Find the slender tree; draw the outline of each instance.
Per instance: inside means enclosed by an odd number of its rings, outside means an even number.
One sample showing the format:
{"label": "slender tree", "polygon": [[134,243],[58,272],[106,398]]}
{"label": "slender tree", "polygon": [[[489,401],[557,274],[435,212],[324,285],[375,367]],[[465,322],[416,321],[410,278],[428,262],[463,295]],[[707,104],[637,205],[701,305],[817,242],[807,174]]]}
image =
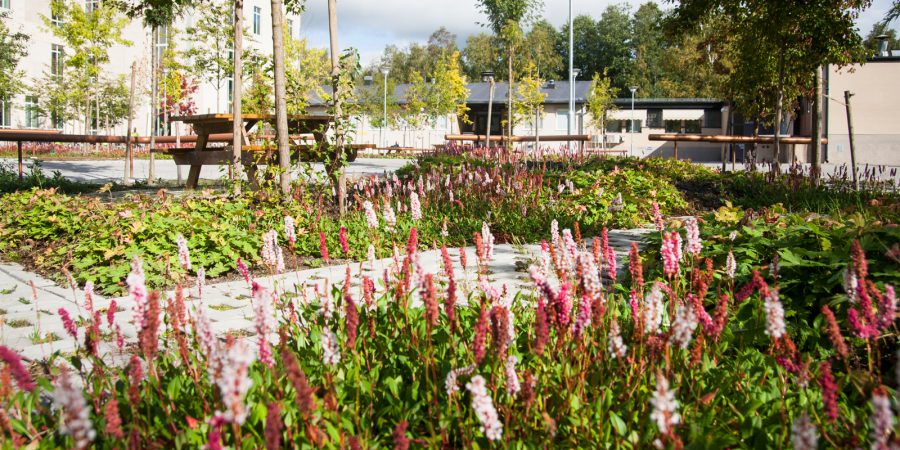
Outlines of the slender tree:
{"label": "slender tree", "polygon": [[274,87],[276,126],[276,139],[279,157],[280,185],[282,193],[287,199],[290,189],[291,174],[290,153],[288,137],[288,125],[286,95],[284,29],[284,0],[271,0],[274,76]]}
{"label": "slender tree", "polygon": [[244,127],[242,116],[242,112],[243,54],[243,0],[234,0],[234,19],[233,58],[232,115],[233,119],[232,164],[232,179],[234,187],[234,194],[237,196],[241,194],[242,153]]}
{"label": "slender tree", "polygon": [[522,38],[521,27],[526,23],[532,21],[537,10],[542,4],[541,0],[477,0],[482,12],[486,14],[489,26],[496,35],[500,36],[506,48],[508,89],[507,98],[507,147],[511,138],[512,127],[513,67],[514,53]]}
{"label": "slender tree", "polygon": [[131,42],[123,37],[124,28],[129,20],[110,4],[102,3],[91,11],[85,10],[82,5],[62,0],[52,0],[51,10],[56,20],[47,16],[41,15],[42,22],[48,31],[63,42],[65,51],[64,65],[68,70],[54,75],[66,78],[64,83],[68,90],[67,103],[79,109],[78,116],[84,120],[85,134],[89,133],[92,117],[99,118],[100,112],[96,110],[98,92],[103,65],[109,62],[109,49],[115,45],[131,46]]}
{"label": "slender tree", "polygon": [[231,6],[228,0],[213,0],[206,2],[198,2],[195,7],[197,12],[196,19],[191,26],[186,28],[186,35],[191,36],[192,46],[183,53],[189,62],[189,68],[194,76],[212,85],[216,93],[216,112],[221,112],[221,90],[226,80],[233,76],[233,64],[231,58],[231,54],[234,42],[234,21],[230,12]]}
{"label": "slender tree", "polygon": [[602,142],[605,150],[606,142],[606,121],[609,112],[616,109],[614,102],[619,90],[611,85],[612,81],[607,75],[606,70],[602,73],[595,73],[592,79],[590,91],[586,104],[586,109],[591,115],[593,127],[601,129]]}
{"label": "slender tree", "polygon": [[22,71],[18,70],[18,64],[27,54],[27,49],[26,45],[29,39],[26,34],[19,32],[11,32],[5,24],[6,15],[0,14],[0,100],[6,100],[11,98],[23,89],[21,81],[23,77]]}
{"label": "slender tree", "polygon": [[539,127],[540,119],[543,115],[543,107],[547,94],[541,91],[543,81],[538,74],[537,66],[532,61],[523,70],[519,81],[516,86],[516,93],[513,105],[516,120],[532,124],[537,150],[539,143]]}

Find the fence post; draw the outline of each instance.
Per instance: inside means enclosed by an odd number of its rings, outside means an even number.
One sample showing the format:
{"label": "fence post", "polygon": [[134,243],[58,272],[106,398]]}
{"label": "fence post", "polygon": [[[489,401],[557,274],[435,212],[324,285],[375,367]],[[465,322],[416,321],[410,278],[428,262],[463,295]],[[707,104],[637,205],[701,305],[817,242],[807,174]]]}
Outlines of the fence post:
{"label": "fence post", "polygon": [[22,142],[21,140],[17,142],[18,167],[19,180],[22,181],[23,179],[23,155]]}

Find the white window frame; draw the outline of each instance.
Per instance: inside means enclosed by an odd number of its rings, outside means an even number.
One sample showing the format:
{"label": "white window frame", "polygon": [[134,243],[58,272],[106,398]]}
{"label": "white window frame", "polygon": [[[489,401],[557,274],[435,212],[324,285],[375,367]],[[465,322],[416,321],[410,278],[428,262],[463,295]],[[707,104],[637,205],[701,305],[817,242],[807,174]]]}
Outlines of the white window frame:
{"label": "white window frame", "polygon": [[35,129],[36,128],[40,128],[40,118],[37,111],[38,105],[38,100],[36,96],[29,95],[25,97],[25,105],[24,109],[25,117],[25,128]]}
{"label": "white window frame", "polygon": [[288,31],[288,36],[292,38],[294,37],[293,34],[294,30],[293,29],[293,21],[291,18],[287,18],[286,20]]}
{"label": "white window frame", "polygon": [[100,5],[100,0],[85,0],[85,4],[84,8],[85,12],[90,13],[92,13],[98,9],[99,9]]}
{"label": "white window frame", "polygon": [[10,128],[12,123],[12,107],[12,101],[8,100],[0,99],[0,128]]}
{"label": "white window frame", "polygon": [[0,10],[11,10],[11,1],[13,0],[0,0]]}
{"label": "white window frame", "polygon": [[63,45],[51,44],[51,61],[50,65],[51,70],[51,74],[55,76],[59,76],[63,75],[64,63],[64,57],[65,53]]}
{"label": "white window frame", "polygon": [[253,32],[256,36],[261,34],[261,8],[257,6],[253,6],[253,16],[252,20],[253,28]]}
{"label": "white window frame", "polygon": [[[568,109],[560,109],[556,111],[556,130],[559,131],[568,130],[569,113]],[[560,120],[565,117],[565,121],[561,125]]]}
{"label": "white window frame", "polygon": [[444,115],[440,115],[435,118],[434,125],[434,129],[439,131],[448,130],[449,120],[448,116]]}

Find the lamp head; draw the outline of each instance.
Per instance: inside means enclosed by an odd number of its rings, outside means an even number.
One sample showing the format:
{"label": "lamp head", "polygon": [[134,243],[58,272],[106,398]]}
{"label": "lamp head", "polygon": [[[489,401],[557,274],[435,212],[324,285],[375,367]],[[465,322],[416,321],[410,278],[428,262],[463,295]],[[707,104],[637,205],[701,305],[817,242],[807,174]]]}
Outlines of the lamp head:
{"label": "lamp head", "polygon": [[636,92],[637,88],[637,86],[630,86],[629,89],[633,95]]}
{"label": "lamp head", "polygon": [[494,80],[494,72],[492,71],[483,71],[481,75],[482,75],[482,81],[485,82],[493,82]]}

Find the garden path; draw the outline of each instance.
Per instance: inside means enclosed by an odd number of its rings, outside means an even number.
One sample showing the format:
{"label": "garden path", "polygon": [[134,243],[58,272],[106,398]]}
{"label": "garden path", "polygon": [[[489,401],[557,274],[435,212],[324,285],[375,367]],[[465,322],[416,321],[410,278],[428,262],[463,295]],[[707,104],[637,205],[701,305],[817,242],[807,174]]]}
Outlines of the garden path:
{"label": "garden path", "polygon": [[[63,177],[73,180],[96,183],[104,183],[117,181],[121,182],[124,168],[122,160],[88,160],[50,160],[41,162],[41,168],[47,176],[52,175],[54,171],[59,171]],[[392,173],[413,160],[401,158],[368,158],[360,157],[348,165],[346,171],[348,175],[363,175]],[[155,175],[158,179],[167,180],[177,180],[177,167],[173,160],[164,160],[155,161]],[[227,166],[205,166],[201,171],[200,178],[213,180],[222,178],[227,172]],[[138,180],[146,180],[149,173],[149,160],[138,159],[134,160],[134,177]],[[16,161],[10,158],[0,158],[0,164],[5,164],[11,167],[15,167]],[[25,159],[25,171],[29,171],[35,160]],[[313,163],[312,168],[323,173],[325,167],[319,163]],[[182,170],[183,179],[187,179],[188,167],[184,166]]]}
{"label": "garden path", "polygon": [[[19,264],[0,262],[0,344],[13,348],[28,359],[46,359],[55,351],[68,352],[75,348],[76,342],[67,336],[58,311],[64,307],[76,321],[84,305],[83,293],[64,288],[39,275],[25,271]],[[254,312],[252,306],[250,288],[243,279],[204,286],[203,294],[199,297],[195,286],[186,289],[189,305],[201,299],[206,305],[213,330],[223,336],[227,333],[238,333],[252,337],[254,333]],[[517,245],[495,244],[494,256],[490,261],[488,278],[492,285],[499,290],[505,285],[510,294],[533,290],[526,268],[540,257],[540,244]],[[323,293],[335,286],[342,286],[346,275],[346,266],[340,265],[305,270],[260,278],[255,281],[271,290],[300,293],[302,289],[308,298],[314,298],[316,290]],[[113,299],[119,308],[114,321],[120,325],[126,342],[133,342],[137,332],[131,324],[133,302],[128,296],[112,299],[94,295],[93,302],[95,309],[105,310]],[[641,237],[650,229],[610,230],[608,240],[617,253],[617,267],[620,274],[627,270],[628,253],[632,240],[641,243]],[[477,274],[474,268],[476,256],[474,247],[466,247],[468,268],[464,271],[459,262],[459,249],[451,249],[450,253],[462,298],[478,286]],[[376,280],[381,279],[383,271],[394,261],[390,258],[375,261],[374,268],[370,262],[350,264],[354,299],[361,298],[360,273]],[[425,273],[442,273],[440,250],[420,251],[420,260]],[[115,354],[115,340],[111,336],[100,344],[100,354]],[[84,330],[79,328],[79,345],[83,345]],[[105,333],[107,329],[105,325],[100,331]]]}

